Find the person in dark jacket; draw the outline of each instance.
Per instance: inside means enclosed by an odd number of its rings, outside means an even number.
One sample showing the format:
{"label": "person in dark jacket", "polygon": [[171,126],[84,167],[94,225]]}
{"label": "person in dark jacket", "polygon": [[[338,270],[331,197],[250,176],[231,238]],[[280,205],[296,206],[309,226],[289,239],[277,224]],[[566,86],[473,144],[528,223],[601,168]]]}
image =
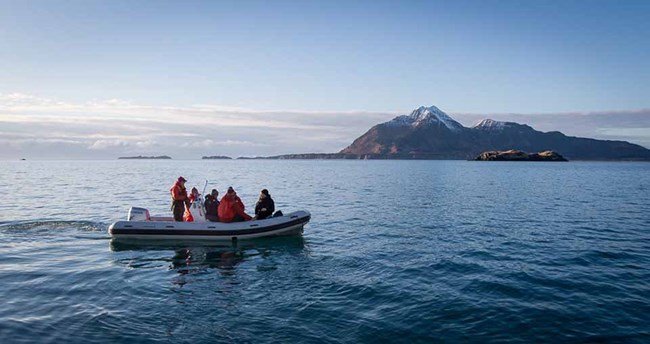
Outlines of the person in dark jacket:
{"label": "person in dark jacket", "polygon": [[263,189],[260,194],[260,196],[255,208],[255,219],[260,220],[265,219],[273,215],[275,209],[274,202],[269,193],[267,189]]}
{"label": "person in dark jacket", "polygon": [[220,203],[217,197],[218,197],[219,193],[216,189],[212,189],[211,194],[207,195],[204,203],[206,214],[206,220],[213,222],[219,222],[218,211],[218,207]]}

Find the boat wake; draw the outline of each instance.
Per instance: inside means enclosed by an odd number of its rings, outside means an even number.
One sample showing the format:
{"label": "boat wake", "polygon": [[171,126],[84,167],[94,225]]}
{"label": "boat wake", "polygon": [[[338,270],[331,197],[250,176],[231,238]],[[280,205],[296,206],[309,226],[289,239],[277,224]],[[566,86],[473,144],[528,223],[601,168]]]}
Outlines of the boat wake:
{"label": "boat wake", "polygon": [[107,224],[98,222],[84,221],[72,221],[50,220],[36,220],[34,221],[14,221],[0,222],[0,232],[10,233],[13,232],[41,232],[58,231],[74,229],[75,230],[85,232],[104,232]]}

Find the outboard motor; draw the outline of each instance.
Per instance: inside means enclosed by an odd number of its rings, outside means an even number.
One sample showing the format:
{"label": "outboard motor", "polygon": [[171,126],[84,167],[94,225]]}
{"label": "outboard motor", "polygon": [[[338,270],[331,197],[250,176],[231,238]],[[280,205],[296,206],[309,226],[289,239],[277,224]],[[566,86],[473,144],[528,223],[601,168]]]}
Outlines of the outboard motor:
{"label": "outboard motor", "polygon": [[128,221],[150,221],[150,214],[148,210],[149,209],[137,207],[131,207],[128,212],[127,222]]}

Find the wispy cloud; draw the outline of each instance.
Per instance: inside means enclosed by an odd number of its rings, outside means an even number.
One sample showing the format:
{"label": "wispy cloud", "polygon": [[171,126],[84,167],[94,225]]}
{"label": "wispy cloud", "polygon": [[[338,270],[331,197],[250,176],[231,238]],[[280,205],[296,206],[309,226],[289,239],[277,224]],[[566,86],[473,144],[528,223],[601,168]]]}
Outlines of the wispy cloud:
{"label": "wispy cloud", "polygon": [[[120,99],[94,100],[82,103],[75,103],[20,93],[0,94],[0,159],[10,159],[22,157],[41,158],[112,158],[125,155],[170,155],[176,158],[196,159],[203,155],[246,156],[312,152],[337,152],[374,125],[410,111],[395,112],[338,111],[265,110],[204,104],[181,107],[143,105]],[[526,123],[541,131],[561,131],[568,135],[627,140],[650,147],[650,109],[631,111],[608,111],[588,113],[508,114],[478,114],[456,113],[451,115],[466,126],[470,126],[481,119],[486,118]]]}
{"label": "wispy cloud", "polygon": [[[0,158],[14,158],[24,156],[43,158],[82,158],[86,157],[111,158],[122,155],[143,154],[167,154],[179,158],[196,158],[202,155],[266,155],[299,152],[327,152],[339,150],[372,125],[391,118],[394,114],[357,111],[341,112],[311,112],[295,110],[260,110],[207,105],[181,107],[138,105],[128,101],[113,99],[102,101],[95,100],[78,104],[24,94],[0,94],[0,146],[11,147],[0,152]],[[58,142],[55,152],[45,142]],[[34,148],[43,144],[43,150]]]}

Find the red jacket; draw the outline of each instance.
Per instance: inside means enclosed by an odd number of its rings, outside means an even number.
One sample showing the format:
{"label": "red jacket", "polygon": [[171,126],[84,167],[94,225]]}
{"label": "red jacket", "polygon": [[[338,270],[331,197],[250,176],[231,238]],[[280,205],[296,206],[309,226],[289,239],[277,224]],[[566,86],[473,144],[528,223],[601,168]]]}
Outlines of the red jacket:
{"label": "red jacket", "polygon": [[183,221],[186,222],[194,222],[193,217],[190,211],[189,212],[189,207],[186,207],[183,217]]}
{"label": "red jacket", "polygon": [[219,221],[229,223],[227,222],[232,222],[236,215],[239,215],[247,221],[252,219],[252,217],[244,212],[245,207],[238,196],[230,196],[227,194],[222,197],[218,209]]}
{"label": "red jacket", "polygon": [[173,200],[176,201],[185,201],[187,198],[187,193],[186,189],[179,184],[179,182],[176,182],[170,189],[171,195]]}

